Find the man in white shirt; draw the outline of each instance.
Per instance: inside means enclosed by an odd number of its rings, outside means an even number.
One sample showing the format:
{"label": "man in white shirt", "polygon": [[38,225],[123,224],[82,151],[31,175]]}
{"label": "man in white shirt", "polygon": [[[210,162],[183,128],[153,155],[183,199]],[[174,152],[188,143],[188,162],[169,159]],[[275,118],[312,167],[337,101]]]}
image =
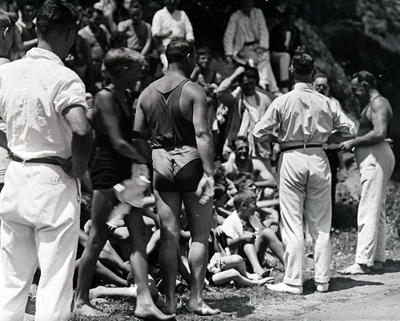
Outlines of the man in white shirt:
{"label": "man in white shirt", "polygon": [[274,100],[262,118],[256,125],[253,132],[255,139],[273,138],[273,132],[277,131],[277,140],[281,147],[281,154],[279,164],[279,194],[281,214],[281,232],[284,249],[285,275],[282,283],[269,286],[270,290],[295,294],[301,294],[303,290],[303,277],[302,273],[304,244],[304,220],[307,225],[314,241],[314,259],[315,283],[318,292],[328,292],[330,278],[329,273],[331,259],[330,250],[330,234],[332,210],[331,205],[331,177],[328,160],[322,147],[334,129],[347,136],[354,136],[356,132],[355,124],[331,100],[312,89],[312,81],[315,70],[313,59],[307,54],[293,56],[291,70],[295,83],[294,90]]}
{"label": "man in white shirt", "polygon": [[224,50],[228,61],[236,60],[236,61],[244,64],[251,59],[256,63],[260,76],[260,86],[277,95],[281,94],[271,67],[269,49],[269,33],[262,10],[253,7],[253,0],[240,0],[240,9],[234,12],[230,18],[224,35],[223,42]]}
{"label": "man in white shirt", "polygon": [[31,282],[38,265],[41,271],[36,300],[36,320],[68,320],[70,314],[72,298],[72,280],[74,271],[79,229],[80,201],[80,177],[86,169],[91,153],[91,135],[85,112],[86,105],[84,85],[77,75],[63,65],[62,59],[66,57],[75,39],[78,15],[73,5],[54,0],[47,0],[38,11],[37,22],[39,41],[38,48],[30,49],[25,58],[0,66],[0,115],[7,123],[7,137],[11,162],[8,167],[5,178],[5,185],[0,195],[0,213],[2,220],[1,230],[0,321],[22,320]]}
{"label": "man in white shirt", "polygon": [[182,10],[177,10],[180,0],[164,0],[165,7],[162,9],[156,12],[153,18],[151,30],[154,38],[162,42],[163,53],[159,56],[166,72],[168,64],[164,51],[167,46],[170,42],[172,38],[183,38],[190,42],[194,42],[194,37],[192,25],[186,13]]}

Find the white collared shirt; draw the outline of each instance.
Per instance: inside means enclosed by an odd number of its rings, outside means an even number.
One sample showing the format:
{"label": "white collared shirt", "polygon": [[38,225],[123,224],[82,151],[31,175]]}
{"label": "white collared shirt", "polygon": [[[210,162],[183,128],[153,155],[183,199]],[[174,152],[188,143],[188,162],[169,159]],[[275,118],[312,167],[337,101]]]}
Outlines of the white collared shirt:
{"label": "white collared shirt", "polygon": [[165,34],[170,31],[173,33],[170,36],[162,41],[163,46],[165,47],[168,45],[172,38],[183,38],[189,41],[194,41],[194,37],[193,30],[191,23],[186,13],[182,10],[176,10],[171,14],[165,6],[164,8],[156,12],[153,18],[151,30],[153,35],[161,33]]}
{"label": "white collared shirt", "polygon": [[271,104],[261,119],[254,128],[253,135],[258,138],[270,135],[277,129],[279,143],[285,143],[290,142],[302,144],[324,144],[335,129],[340,132],[345,136],[355,136],[356,132],[356,127],[353,121],[347,117],[336,102],[312,89],[311,84],[303,83],[297,83],[292,91],[275,99]]}
{"label": "white collared shirt", "polygon": [[51,156],[56,156],[66,159],[72,155],[71,148],[72,132],[62,112],[68,107],[76,105],[87,109],[85,97],[85,86],[76,73],[66,67],[58,56],[49,50],[34,48],[27,52],[26,57],[0,67],[0,115],[5,121],[7,125],[7,134],[8,146],[14,154],[24,159],[30,159]]}

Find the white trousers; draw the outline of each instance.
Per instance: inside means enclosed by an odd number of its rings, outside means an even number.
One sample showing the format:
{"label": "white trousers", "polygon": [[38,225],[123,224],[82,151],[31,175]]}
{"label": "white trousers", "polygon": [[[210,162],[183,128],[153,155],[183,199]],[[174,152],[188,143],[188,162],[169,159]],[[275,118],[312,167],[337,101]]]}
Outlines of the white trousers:
{"label": "white trousers", "polygon": [[0,195],[1,235],[0,274],[0,321],[22,321],[32,279],[37,267],[42,271],[37,289],[35,321],[61,321],[66,320],[70,317],[73,289],[73,277],[79,231],[80,195],[80,188],[78,180],[68,177],[59,166],[40,164],[26,164],[11,162],[7,170],[5,178],[5,185]]}
{"label": "white trousers", "polygon": [[393,172],[395,164],[395,157],[388,143],[382,142],[375,145],[357,148],[356,153],[356,159],[360,170],[361,178],[361,197],[358,209],[358,238],[355,262],[361,264],[372,266],[374,261],[385,262],[386,236],[386,214],[385,209],[386,191],[387,185]]}
{"label": "white trousers", "polygon": [[321,283],[329,282],[329,274],[331,258],[330,239],[331,218],[332,214],[331,201],[331,177],[328,159],[324,151],[320,148],[311,148],[288,151],[282,153],[279,164],[279,194],[281,214],[281,232],[284,251],[285,274],[283,282],[292,285],[303,285],[304,224],[307,224],[314,243],[314,261],[315,281]]}

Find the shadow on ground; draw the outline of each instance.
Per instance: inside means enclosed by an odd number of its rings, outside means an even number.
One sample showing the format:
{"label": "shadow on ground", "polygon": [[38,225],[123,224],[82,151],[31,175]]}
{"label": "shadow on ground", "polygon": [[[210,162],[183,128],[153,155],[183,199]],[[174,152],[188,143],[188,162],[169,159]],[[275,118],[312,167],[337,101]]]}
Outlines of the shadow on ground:
{"label": "shadow on ground", "polygon": [[235,315],[236,318],[242,318],[247,316],[251,314],[255,311],[255,307],[249,303],[250,300],[248,296],[241,296],[236,295],[225,298],[217,299],[210,299],[206,301],[213,307],[217,307],[224,313]]}
{"label": "shadow on ground", "polygon": [[[363,280],[356,280],[349,277],[332,277],[330,283],[329,292],[335,292],[350,289],[355,287],[368,286],[373,286],[384,285],[383,283]],[[307,279],[303,285],[304,289],[304,295],[309,295],[315,292],[315,287],[313,279]]]}

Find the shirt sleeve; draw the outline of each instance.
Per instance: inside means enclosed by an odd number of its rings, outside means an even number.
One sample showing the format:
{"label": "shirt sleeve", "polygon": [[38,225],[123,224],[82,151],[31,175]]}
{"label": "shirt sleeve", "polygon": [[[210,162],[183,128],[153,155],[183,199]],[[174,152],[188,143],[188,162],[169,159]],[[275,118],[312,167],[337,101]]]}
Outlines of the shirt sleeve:
{"label": "shirt sleeve", "polygon": [[330,104],[330,105],[333,116],[333,123],[334,129],[335,129],[341,133],[344,137],[352,137],[356,136],[357,132],[357,129],[355,124],[343,111],[339,103],[334,101]]}
{"label": "shirt sleeve", "polygon": [[232,55],[234,54],[233,49],[234,39],[236,32],[237,26],[236,15],[232,14],[229,20],[223,39],[223,44],[224,50],[226,55]]}
{"label": "shirt sleeve", "polygon": [[260,120],[255,126],[253,130],[253,136],[257,138],[260,138],[268,136],[272,134],[273,134],[274,130],[279,123],[279,112],[277,106],[277,99],[275,99],[268,108]]}
{"label": "shirt sleeve", "polygon": [[187,15],[183,10],[182,12],[184,20],[185,30],[185,37],[187,41],[194,41],[194,35],[192,25]]}
{"label": "shirt sleeve", "polygon": [[153,36],[157,35],[158,34],[162,33],[162,21],[160,13],[160,11],[156,12],[153,18],[152,22],[151,31]]}
{"label": "shirt sleeve", "polygon": [[259,47],[266,48],[264,49],[269,49],[269,33],[264,16],[263,12],[259,9],[257,11],[257,26],[260,39],[259,40]]}
{"label": "shirt sleeve", "polygon": [[53,100],[55,109],[57,113],[61,113],[67,108],[75,105],[83,107],[87,110],[88,106],[86,101],[86,97],[85,86],[78,76],[70,73],[71,74],[67,75],[62,79],[57,92]]}

